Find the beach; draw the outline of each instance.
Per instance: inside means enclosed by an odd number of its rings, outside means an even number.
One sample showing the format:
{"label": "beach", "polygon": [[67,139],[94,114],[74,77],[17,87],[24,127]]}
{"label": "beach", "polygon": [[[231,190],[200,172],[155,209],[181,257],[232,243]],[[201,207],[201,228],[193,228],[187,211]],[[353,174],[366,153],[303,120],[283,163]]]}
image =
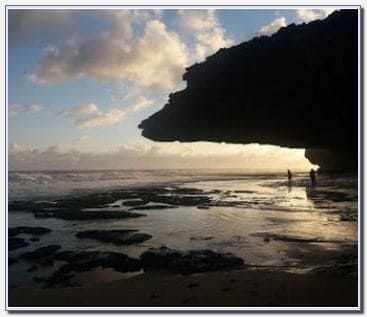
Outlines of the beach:
{"label": "beach", "polygon": [[12,175],[10,185],[8,247],[8,279],[10,307],[181,307],[273,307],[304,307],[354,307],[358,305],[358,198],[355,177],[347,175],[336,178],[320,175],[317,186],[312,186],[306,174],[296,174],[290,185],[284,175],[254,175],[196,172],[116,172],[51,173],[29,173]]}

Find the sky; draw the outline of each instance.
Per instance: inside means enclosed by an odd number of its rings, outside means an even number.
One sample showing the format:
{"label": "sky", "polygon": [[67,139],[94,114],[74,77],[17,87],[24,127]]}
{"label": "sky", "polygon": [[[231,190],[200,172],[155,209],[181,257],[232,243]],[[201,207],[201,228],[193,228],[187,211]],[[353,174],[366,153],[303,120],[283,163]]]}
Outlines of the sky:
{"label": "sky", "polygon": [[170,93],[186,88],[182,76],[186,67],[201,61],[223,47],[229,47],[262,35],[271,35],[281,28],[292,23],[300,24],[324,18],[334,10],[330,8],[281,10],[269,9],[246,9],[194,10],[190,9],[130,10],[113,8],[97,10],[8,9],[8,116],[9,170],[89,169],[120,168],[135,169],[176,168],[241,168],[251,170],[283,170],[288,168],[301,171],[309,170],[312,166],[304,157],[304,149],[289,149],[268,145],[239,145],[203,142],[187,143],[172,142],[164,143],[150,141],[141,136],[141,132],[137,127],[140,122],[163,107]]}

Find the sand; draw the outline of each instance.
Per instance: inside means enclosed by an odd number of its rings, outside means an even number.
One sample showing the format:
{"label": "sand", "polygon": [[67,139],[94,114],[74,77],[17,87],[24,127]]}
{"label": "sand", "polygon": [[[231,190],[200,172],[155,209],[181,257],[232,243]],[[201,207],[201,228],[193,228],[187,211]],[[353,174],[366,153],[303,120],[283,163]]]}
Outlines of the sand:
{"label": "sand", "polygon": [[57,288],[53,289],[15,288],[9,290],[9,307],[63,307],[182,307],[313,307],[358,307],[358,280],[355,275],[341,276],[323,273],[315,274],[297,274],[284,272],[244,270],[240,271],[220,272],[190,275],[176,275],[164,273],[147,273],[125,280],[116,280],[91,284],[81,287]]}

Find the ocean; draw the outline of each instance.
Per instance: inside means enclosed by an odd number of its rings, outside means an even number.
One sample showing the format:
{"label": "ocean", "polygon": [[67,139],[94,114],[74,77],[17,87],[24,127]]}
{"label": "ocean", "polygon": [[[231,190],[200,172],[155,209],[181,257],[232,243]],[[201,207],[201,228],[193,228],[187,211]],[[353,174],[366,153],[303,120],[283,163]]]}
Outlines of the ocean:
{"label": "ocean", "polygon": [[[44,287],[44,281],[63,265],[62,260],[43,265],[35,265],[24,258],[23,254],[51,245],[58,245],[62,251],[84,252],[103,251],[123,253],[136,259],[146,250],[163,246],[183,251],[204,249],[224,253],[229,252],[243,259],[247,269],[285,270],[301,274],[357,260],[358,232],[358,184],[356,175],[329,176],[318,175],[317,185],[312,185],[307,173],[295,173],[289,185],[286,173],[253,175],[233,170],[103,170],[99,171],[54,171],[8,172],[8,227],[44,227],[50,229],[49,233],[36,237],[22,232],[16,236],[26,242],[24,246],[13,248],[8,254],[12,261],[8,269],[9,287],[29,286]],[[137,230],[150,236],[148,240],[128,245],[119,245],[94,239],[82,239],[75,234],[89,230]],[[70,215],[79,201],[84,203],[78,207],[83,212],[135,212],[145,216],[117,219],[87,217],[83,219]],[[76,272],[74,280],[76,285],[112,278],[109,270],[98,276],[98,268],[84,280]],[[141,270],[134,273],[116,273],[113,278],[127,278],[145,272]],[[59,206],[68,210],[67,216],[57,216]]]}

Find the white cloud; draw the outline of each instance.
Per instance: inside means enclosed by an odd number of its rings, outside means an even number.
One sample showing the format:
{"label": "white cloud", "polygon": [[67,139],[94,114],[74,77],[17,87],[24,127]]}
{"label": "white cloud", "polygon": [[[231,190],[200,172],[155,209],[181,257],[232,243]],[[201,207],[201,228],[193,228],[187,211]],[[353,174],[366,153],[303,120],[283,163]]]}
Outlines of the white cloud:
{"label": "white cloud", "polygon": [[[73,107],[69,109],[62,112],[61,115],[63,117],[76,118],[76,126],[81,129],[86,129],[94,127],[100,127],[113,125],[121,121],[125,116],[127,114],[127,110],[113,108],[107,112],[103,112],[95,103],[90,103],[85,105]],[[78,141],[86,141],[88,137],[82,136]]]}
{"label": "white cloud", "polygon": [[99,110],[98,111],[98,107],[93,103],[92,103],[84,105],[73,107],[67,110],[62,113],[62,116],[76,117],[80,116],[97,114]]}
{"label": "white cloud", "polygon": [[90,140],[90,136],[88,135],[84,135],[80,136],[77,140],[80,142],[85,142],[89,140]]}
{"label": "white cloud", "polygon": [[22,150],[22,148],[16,143],[11,143],[10,145],[9,143],[8,149],[9,153],[15,154],[21,152]]}
{"label": "white cloud", "polygon": [[189,9],[187,10],[180,10],[177,12],[180,24],[184,31],[194,37],[196,42],[194,52],[194,59],[202,60],[207,56],[212,54],[221,48],[227,47],[233,44],[232,40],[225,37],[225,31],[218,20],[215,10],[195,10]]}
{"label": "white cloud", "polygon": [[59,143],[50,146],[43,152],[46,153],[53,153],[64,154],[69,151],[70,151],[70,147],[68,145]]}
{"label": "white cloud", "polygon": [[[37,68],[30,76],[31,80],[40,84],[51,84],[84,76],[99,80],[126,80],[144,88],[154,88],[173,89],[181,80],[184,69],[188,62],[186,47],[177,34],[167,30],[165,24],[150,14],[144,14],[144,11],[138,13],[128,10],[120,10],[110,14],[112,29],[98,33],[91,37],[69,42],[60,47],[53,46],[46,49]],[[141,35],[134,34],[133,29],[134,23],[142,23],[143,31]]]}
{"label": "white cloud", "polygon": [[122,146],[117,150],[109,152],[81,152],[62,145],[51,146],[45,150],[35,149],[18,149],[9,154],[9,168],[13,170],[30,169],[36,170],[59,169],[78,169],[129,168],[147,169],[152,168],[229,168],[246,168],[253,173],[259,170],[280,170],[284,171],[288,168],[294,170],[308,170],[313,166],[304,158],[304,149],[293,150],[272,146],[261,146],[257,144],[243,145],[234,145],[202,142],[198,143],[160,143],[145,142],[134,144],[130,146]]}
{"label": "white cloud", "polygon": [[259,32],[260,35],[265,35],[269,36],[275,33],[281,28],[287,26],[287,23],[285,17],[279,17],[275,19],[270,23],[269,24],[262,27]]}
{"label": "white cloud", "polygon": [[10,116],[15,116],[21,113],[25,113],[34,114],[40,112],[42,109],[42,107],[38,105],[34,104],[28,105],[14,104],[10,104],[9,107],[8,111]]}
{"label": "white cloud", "polygon": [[103,113],[100,112],[87,118],[77,120],[77,124],[76,124],[78,128],[82,129],[86,129],[94,127],[98,127],[107,126],[113,125],[119,122],[124,118],[126,114],[125,110],[113,108],[109,112]]}
{"label": "white cloud", "polygon": [[296,12],[298,17],[302,22],[306,22],[307,23],[311,21],[319,19],[323,19],[325,18],[333,12],[336,10],[332,8],[326,8],[324,9],[297,9]]}
{"label": "white cloud", "polygon": [[153,105],[153,101],[143,96],[138,96],[135,103],[132,107],[132,111],[137,112],[141,110],[145,109]]}

